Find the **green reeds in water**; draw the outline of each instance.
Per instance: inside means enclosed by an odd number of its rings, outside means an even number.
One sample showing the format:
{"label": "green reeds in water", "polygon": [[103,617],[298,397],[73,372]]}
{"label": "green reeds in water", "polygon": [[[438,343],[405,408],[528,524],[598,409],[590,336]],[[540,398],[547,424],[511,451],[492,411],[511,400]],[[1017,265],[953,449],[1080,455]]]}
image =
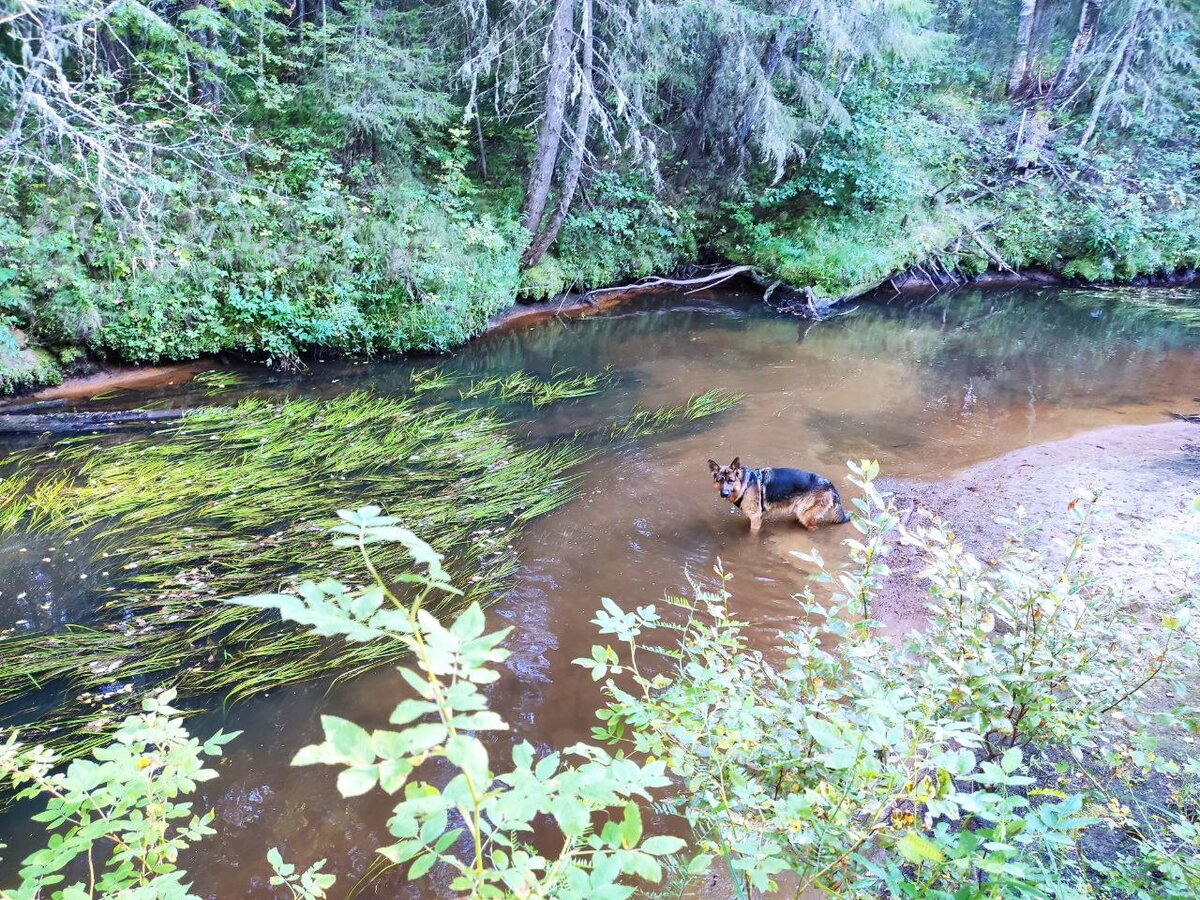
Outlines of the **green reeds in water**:
{"label": "green reeds in water", "polygon": [[684,404],[680,406],[655,409],[636,407],[631,414],[616,423],[608,429],[607,436],[614,440],[636,438],[659,432],[675,426],[685,421],[697,420],[723,412],[737,405],[742,400],[742,395],[716,390],[711,390],[702,394],[694,395]]}
{"label": "green reeds in water", "polygon": [[[18,700],[43,686],[66,687],[64,702],[24,731],[74,754],[101,739],[105,726],[125,712],[120,686],[133,684],[132,695],[169,680],[184,697],[217,692],[233,699],[331,672],[352,673],[390,659],[398,652],[394,645],[333,645],[281,627],[278,618],[217,602],[236,595],[274,589],[297,577],[317,578],[338,570],[350,582],[367,574],[346,570],[346,556],[333,553],[323,532],[333,521],[332,510],[376,502],[443,551],[467,602],[493,597],[517,563],[511,546],[523,522],[565,503],[572,490],[567,471],[581,462],[586,452],[569,443],[523,449],[492,414],[355,394],[325,402],[296,399],[276,406],[255,400],[189,415],[174,432],[105,446],[89,438],[58,446],[51,458],[29,458],[21,471],[0,483],[0,523],[6,530],[88,538],[95,573],[108,572],[110,581],[93,626],[0,639],[0,704]],[[406,572],[402,553],[377,560],[380,570],[401,581]],[[70,473],[38,478],[39,464]]]}
{"label": "green reeds in water", "polygon": [[[509,424],[490,411],[356,393],[328,401],[300,399],[274,403],[251,399],[231,407],[196,410],[171,428],[116,443],[85,436],[19,458],[0,482],[0,535],[40,534],[88,547],[95,608],[86,625],[73,624],[51,634],[23,632],[0,637],[0,700],[11,717],[39,707],[42,716],[22,729],[26,739],[45,742],[72,756],[88,750],[149,690],[171,684],[183,698],[220,694],[228,701],[332,673],[344,678],[395,658],[396,644],[332,644],[284,627],[277,616],[219,602],[236,595],[275,590],[298,578],[365,579],[325,537],[337,509],[377,504],[444,553],[454,581],[465,590],[455,604],[494,599],[518,565],[512,544],[525,523],[560,506],[572,496],[572,470],[599,448],[578,438],[531,445],[518,443]],[[666,410],[639,409],[603,434],[606,440],[635,438],[728,409],[740,398],[712,390]],[[561,384],[518,374],[491,383],[492,396],[540,403],[595,393],[609,375],[565,376]],[[404,554],[383,549],[374,561],[379,571],[401,584],[407,572]],[[446,387],[443,375],[425,377]]]}
{"label": "green reeds in water", "polygon": [[456,388],[459,400],[487,398],[508,402],[528,402],[535,407],[595,395],[611,382],[611,376],[607,371],[596,373],[582,373],[567,369],[557,370],[547,379],[520,370],[509,374],[475,378],[449,374],[438,368],[414,372],[410,377],[410,389],[417,393],[443,391]]}
{"label": "green reeds in water", "polygon": [[197,374],[192,379],[193,384],[203,388],[206,396],[214,396],[244,386],[247,379],[239,373],[225,370],[208,370]]}

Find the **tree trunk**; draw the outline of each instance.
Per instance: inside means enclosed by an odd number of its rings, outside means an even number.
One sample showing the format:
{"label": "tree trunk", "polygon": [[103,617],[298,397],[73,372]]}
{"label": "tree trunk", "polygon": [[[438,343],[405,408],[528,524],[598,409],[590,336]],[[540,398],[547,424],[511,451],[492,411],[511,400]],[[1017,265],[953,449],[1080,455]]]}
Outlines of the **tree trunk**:
{"label": "tree trunk", "polygon": [[594,97],[594,89],[592,79],[594,54],[592,20],[592,0],[581,0],[581,85],[574,137],[567,169],[560,191],[558,203],[546,224],[535,236],[522,261],[525,267],[532,267],[538,263],[554,242],[574,199],[586,154],[586,146]]}
{"label": "tree trunk", "polygon": [[[199,28],[190,34],[191,39],[202,49],[199,58],[193,58],[194,90],[197,104],[205,106],[214,111],[218,110],[221,102],[220,83],[214,75],[212,66],[207,57],[207,51],[211,49],[216,41],[216,37],[209,28]],[[204,7],[215,12],[216,8],[216,0],[197,0],[195,7]]]}
{"label": "tree trunk", "polygon": [[717,43],[710,56],[705,57],[709,60],[707,73],[699,94],[692,108],[692,122],[684,139],[684,156],[687,166],[681,179],[681,184],[686,184],[701,165],[704,155],[704,145],[709,103],[723,62],[724,43]]}
{"label": "tree trunk", "polygon": [[569,66],[572,47],[571,37],[574,14],[573,0],[556,0],[547,43],[548,69],[543,115],[528,182],[522,216],[523,223],[532,236],[539,230],[550,192],[559,150],[569,83]]}
{"label": "tree trunk", "polygon": [[1030,51],[1035,21],[1038,17],[1039,0],[1021,0],[1021,7],[1019,11],[1015,50],[1011,61],[1007,83],[1007,95],[1011,97],[1019,96],[1026,86],[1030,64]]}
{"label": "tree trunk", "polygon": [[1133,49],[1142,26],[1144,17],[1145,0],[1138,0],[1132,11],[1130,20],[1109,68],[1094,101],[1088,123],[1078,145],[1080,149],[1085,148],[1094,134],[1109,100],[1114,81],[1125,71],[1130,63]]}
{"label": "tree trunk", "polygon": [[1101,7],[1101,0],[1083,0],[1079,22],[1075,37],[1057,73],[1051,93],[1052,102],[1059,102],[1068,95],[1078,75],[1080,65],[1083,57],[1090,47],[1097,33]]}

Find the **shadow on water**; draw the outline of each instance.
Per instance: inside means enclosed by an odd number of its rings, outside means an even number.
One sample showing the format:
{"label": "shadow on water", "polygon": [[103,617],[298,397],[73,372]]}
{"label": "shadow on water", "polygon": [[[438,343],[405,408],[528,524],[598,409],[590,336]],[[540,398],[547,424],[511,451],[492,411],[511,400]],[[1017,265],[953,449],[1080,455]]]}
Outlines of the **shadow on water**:
{"label": "shadow on water", "polygon": [[[746,395],[738,409],[693,427],[619,446],[586,465],[578,499],[530,525],[520,542],[521,565],[510,590],[488,613],[492,623],[514,625],[506,670],[490,697],[514,729],[492,748],[500,755],[514,739],[557,749],[587,737],[600,696],[589,675],[569,660],[587,654],[596,633],[589,622],[601,596],[642,604],[687,589],[686,571],[704,578],[719,557],[731,572],[736,612],[756,625],[763,644],[798,611],[790,596],[804,586],[806,573],[792,552],[818,547],[827,558],[838,558],[843,531],[831,529],[812,534],[778,524],[757,535],[712,493],[705,460],[740,457],[752,465],[791,465],[823,472],[844,487],[845,459],[875,456],[889,475],[933,480],[1013,449],[1099,427],[1162,421],[1166,410],[1194,408],[1200,369],[1200,333],[1188,322],[1130,302],[1114,291],[1017,290],[1000,293],[965,290],[924,300],[861,304],[853,314],[814,324],[772,314],[752,297],[730,292],[653,299],[635,309],[482,338],[455,356],[399,362],[319,363],[294,376],[237,368],[231,377],[111,396],[95,405],[195,405],[230,402],[241,396],[330,396],[357,389],[403,395],[412,371],[436,365],[454,376],[486,376],[520,369],[544,375],[564,367],[612,373],[612,384],[598,396],[532,411],[526,406],[508,409],[533,439],[598,428],[634,405],[672,406],[713,387]],[[221,727],[244,730],[198,803],[216,808],[218,832],[187,860],[200,893],[219,898],[272,896],[264,854],[273,845],[301,866],[323,857],[339,878],[338,896],[372,865],[374,848],[385,843],[390,800],[377,792],[347,804],[336,793],[332,771],[288,767],[296,749],[318,737],[320,713],[333,711],[370,727],[382,725],[404,688],[396,674],[383,669],[332,689],[317,683],[283,690],[195,720],[197,734]],[[0,626],[48,629],[85,620],[97,594],[74,567],[87,548],[70,547],[71,561],[26,540],[5,543],[0,561]],[[7,844],[0,883],[12,882],[16,863],[30,847],[27,825],[11,814],[1,826]],[[412,887],[388,873],[361,896],[441,896],[445,886]],[[1172,307],[1181,295],[1139,293],[1135,297]]]}

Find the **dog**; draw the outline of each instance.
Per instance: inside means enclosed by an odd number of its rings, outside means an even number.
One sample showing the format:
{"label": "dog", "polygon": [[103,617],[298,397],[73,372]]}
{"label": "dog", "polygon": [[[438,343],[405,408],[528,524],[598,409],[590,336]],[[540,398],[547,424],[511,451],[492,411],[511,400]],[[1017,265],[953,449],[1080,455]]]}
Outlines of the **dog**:
{"label": "dog", "polygon": [[806,529],[813,530],[820,524],[840,524],[850,521],[836,487],[827,479],[815,473],[797,469],[768,467],[756,469],[744,467],[736,456],[729,466],[721,466],[710,458],[708,464],[714,480],[714,487],[723,499],[727,499],[749,518],[752,532],[758,532],[766,515],[778,513],[793,516]]}

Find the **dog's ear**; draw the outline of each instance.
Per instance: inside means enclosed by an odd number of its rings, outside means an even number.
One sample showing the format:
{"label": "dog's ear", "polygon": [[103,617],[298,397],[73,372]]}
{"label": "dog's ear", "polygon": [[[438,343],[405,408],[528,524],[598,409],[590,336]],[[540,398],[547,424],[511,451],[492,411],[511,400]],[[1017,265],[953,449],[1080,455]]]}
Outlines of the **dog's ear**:
{"label": "dog's ear", "polygon": [[740,456],[734,458],[730,465],[730,469],[735,470],[741,470]]}
{"label": "dog's ear", "polygon": [[711,474],[715,477],[719,472],[721,467],[716,461],[710,458],[707,461]]}

